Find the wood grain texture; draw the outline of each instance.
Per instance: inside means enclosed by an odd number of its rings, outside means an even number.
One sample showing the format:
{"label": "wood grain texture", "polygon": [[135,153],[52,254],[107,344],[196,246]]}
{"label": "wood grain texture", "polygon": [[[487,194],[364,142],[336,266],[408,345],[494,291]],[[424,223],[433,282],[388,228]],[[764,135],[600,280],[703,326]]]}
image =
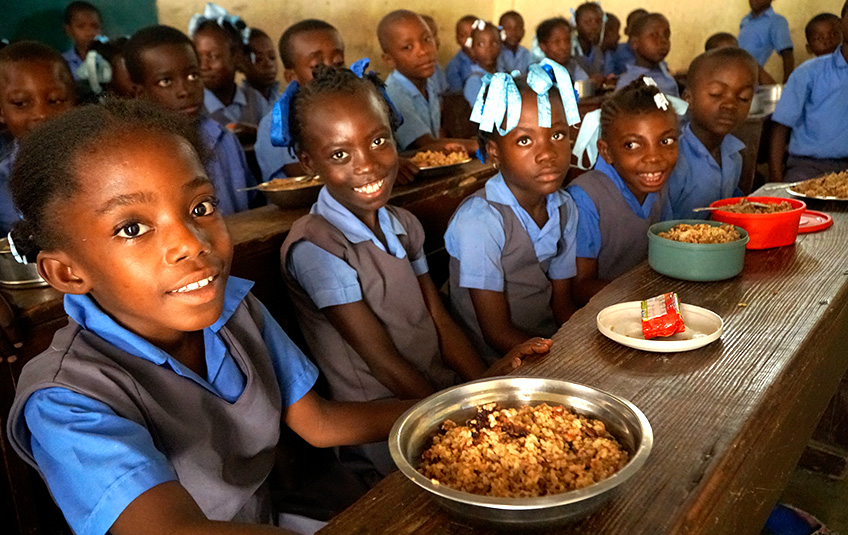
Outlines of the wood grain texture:
{"label": "wood grain texture", "polygon": [[[645,413],[654,431],[654,448],[644,468],[604,507],[585,520],[549,531],[566,534],[757,534],[782,490],[822,412],[848,367],[845,350],[848,345],[848,207],[843,203],[812,202],[811,209],[828,211],[834,218],[834,226],[824,232],[800,235],[793,246],[747,253],[742,274],[728,281],[701,283],[674,280],[658,274],[645,263],[613,282],[570,319],[554,336],[555,345],[549,356],[519,369],[517,374],[557,378],[591,385],[629,399]],[[596,316],[605,306],[651,297],[669,291],[678,292],[681,301],[710,309],[724,318],[724,335],[717,342],[693,351],[668,354],[649,353],[628,348],[603,337],[596,328]],[[430,497],[399,474],[394,474],[318,533],[325,535],[356,533],[489,533],[489,528],[471,527],[440,509]]]}

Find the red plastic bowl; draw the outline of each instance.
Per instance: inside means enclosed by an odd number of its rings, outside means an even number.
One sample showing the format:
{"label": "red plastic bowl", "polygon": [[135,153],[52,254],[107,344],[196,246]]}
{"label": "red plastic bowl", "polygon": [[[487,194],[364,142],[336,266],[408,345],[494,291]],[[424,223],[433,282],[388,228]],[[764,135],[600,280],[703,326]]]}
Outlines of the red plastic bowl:
{"label": "red plastic bowl", "polygon": [[[793,206],[792,210],[785,212],[766,214],[743,214],[718,210],[711,211],[712,219],[744,228],[749,234],[750,240],[747,245],[747,249],[762,249],[778,247],[789,245],[795,242],[798,232],[801,215],[806,210],[806,204],[802,201],[790,198],[768,197],[747,197],[748,201],[767,203],[779,203],[785,201]],[[712,202],[709,207],[718,207],[737,203],[743,198],[737,197]]]}

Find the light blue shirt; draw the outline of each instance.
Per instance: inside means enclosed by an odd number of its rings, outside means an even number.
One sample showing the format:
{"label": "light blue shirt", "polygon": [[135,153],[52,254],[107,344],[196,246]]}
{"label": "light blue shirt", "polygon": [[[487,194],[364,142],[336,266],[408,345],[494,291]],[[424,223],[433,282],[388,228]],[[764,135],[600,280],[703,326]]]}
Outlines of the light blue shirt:
{"label": "light blue shirt", "polygon": [[470,74],[473,61],[461,48],[454,57],[450,60],[445,69],[445,72],[450,91],[462,91],[466,80]]}
{"label": "light blue shirt", "polygon": [[664,94],[679,97],[679,91],[677,82],[669,73],[665,62],[663,60],[657,68],[647,68],[631,64],[627,65],[626,70],[620,77],[616,86],[616,90],[626,86],[635,80],[643,76],[651,77],[656,82],[657,86]]}
{"label": "light blue shirt", "polygon": [[247,86],[236,86],[236,90],[232,103],[226,106],[210,89],[204,89],[204,106],[208,115],[223,125],[234,123],[242,123],[257,125],[263,116],[271,111],[271,107],[260,93],[251,87]]}
{"label": "light blue shirt", "polygon": [[441,95],[449,91],[449,86],[445,72],[441,65],[437,63],[434,73],[431,77],[435,81],[438,94]]}
{"label": "light blue shirt", "polygon": [[771,119],[792,129],[788,150],[790,155],[824,159],[848,157],[848,129],[845,124],[845,120],[848,116],[848,64],[842,53],[843,47],[838,47],[833,53],[809,60],[798,67],[791,75],[784,88]]}
{"label": "light blue shirt", "polygon": [[266,98],[259,90],[253,87],[246,79],[242,81],[241,86],[244,89],[251,89],[257,92],[265,102],[268,113],[281,95],[279,90],[280,82],[278,81],[272,85],[269,96]]}
{"label": "light blue shirt", "polygon": [[[176,480],[176,475],[165,453],[157,450],[146,427],[119,416],[106,404],[61,387],[53,387],[36,391],[27,401],[24,415],[30,432],[33,456],[48,482],[52,494],[75,533],[82,535],[103,535],[129,503],[152,487],[167,481]],[[237,400],[245,386],[245,377],[218,334],[247,294],[253,283],[231,276],[227,283],[222,315],[213,325],[203,330],[206,358],[207,378],[201,377],[143,338],[121,327],[87,295],[65,295],[65,308],[68,314],[84,328],[124,351],[170,370],[196,383],[229,402]],[[263,306],[264,326],[263,339],[268,347],[285,408],[300,400],[313,386],[318,376],[318,370],[291,341]]]}
{"label": "light blue shirt", "polygon": [[745,148],[745,144],[737,138],[731,135],[725,136],[720,147],[721,161],[720,166],[704,145],[695,135],[688,124],[683,127],[679,142],[679,154],[677,163],[668,181],[668,190],[674,219],[708,219],[709,212],[693,212],[692,208],[705,207],[716,200],[743,195],[738,187],[742,166],[742,156],[740,152]]}
{"label": "light blue shirt", "polygon": [[752,13],[747,14],[740,23],[738,39],[738,46],[752,54],[760,66],[764,66],[774,50],[779,53],[787,49],[793,49],[793,44],[787,20],[782,16],[774,12],[771,6],[755,18]]}
{"label": "light blue shirt", "polygon": [[[332,306],[356,302],[362,300],[362,294],[356,270],[343,260],[312,243],[304,240],[297,243],[291,248],[287,267],[289,272],[311,298],[318,309]],[[387,248],[366,225],[329,194],[326,187],[323,187],[310,213],[320,215],[343,233],[346,239],[352,243],[371,242],[381,250],[399,259],[407,258],[407,253],[397,236],[408,234],[401,222],[384,207],[377,210],[378,222],[386,240]],[[423,246],[410,261],[414,274],[419,276],[429,271]]]}
{"label": "light blue shirt", "polygon": [[482,78],[488,73],[480,66],[474,63],[471,73],[465,83],[463,93],[465,98],[473,108],[478,94],[482,86]]}
{"label": "light blue shirt", "polygon": [[[460,262],[460,287],[497,291],[504,291],[504,273],[501,258],[506,239],[503,219],[500,213],[483,198],[473,196],[463,203],[454,215],[445,234],[446,251]],[[546,197],[548,219],[542,229],[518,202],[500,172],[486,182],[485,188],[487,200],[509,206],[518,219],[533,244],[537,259],[550,280],[572,279],[576,273],[576,235],[578,219],[576,206],[568,193],[561,189]],[[563,229],[560,220],[560,208],[564,203],[567,208],[568,219]]]}
{"label": "light blue shirt", "polygon": [[605,61],[605,74],[610,74],[610,73],[618,75],[623,74],[626,70],[628,65],[635,64],[636,58],[628,42],[625,42],[618,45],[616,49],[612,53],[612,59]]}
{"label": "light blue shirt", "polygon": [[12,166],[17,153],[18,147],[17,141],[14,141],[8,151],[0,157],[0,229],[1,237],[5,237],[14,223],[20,220],[20,215],[14,205],[9,185]]}
{"label": "light blue shirt", "polygon": [[519,44],[515,52],[503,45],[497,60],[497,71],[510,73],[515,70],[519,70],[522,75],[527,73],[530,65],[535,62],[532,57],[529,50]]}
{"label": "light blue shirt", "polygon": [[247,210],[253,193],[239,190],[255,185],[255,181],[248,168],[243,149],[234,134],[209,117],[200,117],[199,125],[201,138],[210,153],[210,157],[204,164],[207,174],[214,184],[219,202],[218,208],[224,215]]}
{"label": "light blue shirt", "polygon": [[[583,189],[576,185],[569,185],[567,190],[573,198],[579,213],[579,221],[577,231],[577,257],[598,259],[602,245],[601,240],[599,215],[593,201]],[[627,186],[616,170],[601,157],[599,156],[594,168],[610,177],[632,211],[642,219],[649,217],[654,204],[657,200],[657,193],[649,193],[641,204]],[[671,204],[667,202],[662,211],[661,220],[668,220],[672,218]]]}
{"label": "light blue shirt", "polygon": [[288,147],[277,147],[272,145],[270,132],[273,120],[272,113],[268,113],[262,118],[257,128],[257,139],[254,145],[254,151],[262,174],[261,181],[266,182],[276,178],[282,178],[287,176],[283,169],[284,166],[300,161]]}
{"label": "light blue shirt", "polygon": [[386,81],[386,90],[389,97],[396,108],[403,118],[403,123],[397,130],[395,134],[399,149],[403,150],[410,146],[412,142],[424,135],[429,134],[435,138],[439,137],[441,122],[441,111],[437,83],[432,76],[427,80],[426,87],[427,97],[426,99],[412,82],[398,71],[394,70],[388,77]]}
{"label": "light blue shirt", "polygon": [[75,80],[80,80],[76,73],[77,69],[81,66],[84,61],[83,58],[79,57],[74,47],[73,46],[61,54],[66,61]]}

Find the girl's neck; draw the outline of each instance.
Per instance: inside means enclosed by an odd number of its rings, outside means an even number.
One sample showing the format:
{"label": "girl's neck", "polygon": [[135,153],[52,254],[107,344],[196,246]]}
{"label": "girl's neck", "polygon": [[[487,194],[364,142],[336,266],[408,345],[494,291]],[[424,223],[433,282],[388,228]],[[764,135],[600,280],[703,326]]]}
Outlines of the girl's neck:
{"label": "girl's neck", "polygon": [[651,69],[659,69],[659,63],[654,63],[639,55],[636,55],[636,60],[634,64],[640,67]]}
{"label": "girl's neck", "polygon": [[638,202],[640,206],[644,203],[647,197],[648,193],[642,192],[634,189],[629,183],[625,182],[625,184],[629,191],[634,195]]}
{"label": "girl's neck", "polygon": [[424,97],[425,99],[429,100],[427,89],[427,79],[408,78],[418,90]]}
{"label": "girl's neck", "polygon": [[703,128],[699,125],[692,121],[690,121],[690,128],[695,136],[704,146],[721,167],[720,148],[725,136],[723,136],[712,133]]}
{"label": "girl's neck", "polygon": [[584,54],[588,54],[591,50],[593,45],[589,40],[583,37],[578,34],[577,39],[580,46]]}
{"label": "girl's neck", "polygon": [[547,196],[533,193],[514,186],[508,180],[504,179],[506,184],[522,208],[527,212],[540,228],[544,226],[548,219],[547,206]]}
{"label": "girl's neck", "polygon": [[514,46],[512,46],[504,42],[502,46],[506,48],[512,52],[515,53],[517,52],[518,48],[521,45],[517,44]]}
{"label": "girl's neck", "polygon": [[78,57],[82,59],[85,59],[90,48],[90,46],[83,47],[77,46],[75,44],[75,51]]}
{"label": "girl's neck", "polygon": [[233,103],[237,87],[234,80],[228,82],[223,86],[212,90],[216,97],[226,106],[228,106]]}
{"label": "girl's neck", "polygon": [[493,62],[485,64],[481,63],[478,63],[479,66],[487,72],[491,74],[495,73],[497,70],[497,62],[496,60]]}

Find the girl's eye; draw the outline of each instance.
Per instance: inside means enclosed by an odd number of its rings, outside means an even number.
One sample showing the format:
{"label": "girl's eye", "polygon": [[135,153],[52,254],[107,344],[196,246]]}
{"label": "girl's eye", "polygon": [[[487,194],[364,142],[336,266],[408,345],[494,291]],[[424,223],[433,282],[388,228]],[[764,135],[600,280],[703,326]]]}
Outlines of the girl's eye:
{"label": "girl's eye", "polygon": [[344,159],[347,155],[346,151],[339,150],[337,151],[336,151],[331,154],[331,158],[334,160],[340,160]]}
{"label": "girl's eye", "polygon": [[633,141],[629,141],[624,144],[624,147],[629,150],[633,150],[639,147],[638,143]]}
{"label": "girl's eye", "polygon": [[198,73],[193,73],[195,72],[191,73],[187,76],[187,79],[192,82],[200,80],[200,74]]}
{"label": "girl's eye", "polygon": [[558,131],[559,132],[555,132],[552,136],[552,140],[553,139],[558,141],[566,138],[566,134],[564,132]]}
{"label": "girl's eye", "polygon": [[671,137],[668,137],[664,139],[660,142],[664,145],[673,145],[676,141],[676,139]]}
{"label": "girl's eye", "polygon": [[197,217],[201,217],[210,215],[216,212],[217,207],[218,203],[218,199],[210,199],[202,202],[195,206],[192,210],[192,216]]}
{"label": "girl's eye", "polygon": [[65,103],[67,99],[65,98],[53,98],[48,101],[52,105],[60,105]]}
{"label": "girl's eye", "polygon": [[158,86],[164,88],[170,87],[172,84],[172,80],[169,78],[162,78],[164,79],[160,79],[157,83]]}
{"label": "girl's eye", "polygon": [[521,146],[525,146],[530,145],[531,141],[530,137],[526,136],[521,136],[516,140],[516,144],[520,145]]}
{"label": "girl's eye", "polygon": [[386,137],[381,137],[376,138],[372,143],[372,146],[378,147],[386,144],[388,140]]}
{"label": "girl's eye", "polygon": [[150,231],[150,227],[144,224],[136,222],[132,222],[124,225],[119,228],[116,233],[116,236],[127,239],[134,239]]}

